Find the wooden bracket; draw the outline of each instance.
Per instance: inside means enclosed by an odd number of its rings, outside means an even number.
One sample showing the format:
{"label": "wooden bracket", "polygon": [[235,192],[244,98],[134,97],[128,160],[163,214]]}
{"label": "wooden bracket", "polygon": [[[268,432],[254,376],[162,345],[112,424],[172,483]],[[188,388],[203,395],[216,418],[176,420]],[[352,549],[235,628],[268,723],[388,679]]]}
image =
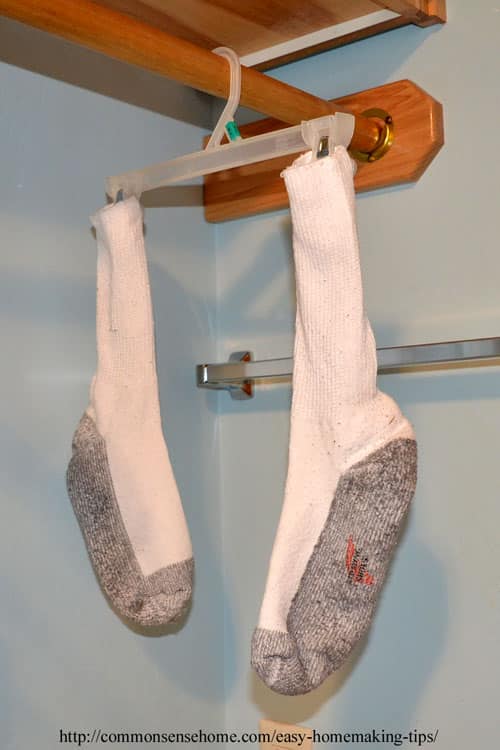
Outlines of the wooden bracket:
{"label": "wooden bracket", "polygon": [[[378,161],[371,163],[360,163],[355,180],[355,187],[358,192],[417,181],[427,168],[444,143],[442,105],[414,83],[408,80],[402,80],[333,100],[334,108],[358,114],[375,107],[386,110],[394,119],[394,142],[388,153]],[[283,180],[280,176],[281,171],[292,162],[294,157],[288,156],[248,165],[206,176],[204,186],[205,218],[211,223],[284,208],[289,204]],[[269,118],[239,127],[243,138],[286,127],[285,123],[276,119]]]}
{"label": "wooden bracket", "polygon": [[442,23],[446,22],[446,4],[445,0],[373,0],[377,5],[393,11],[408,19],[413,23],[420,26],[429,26],[438,23]]}

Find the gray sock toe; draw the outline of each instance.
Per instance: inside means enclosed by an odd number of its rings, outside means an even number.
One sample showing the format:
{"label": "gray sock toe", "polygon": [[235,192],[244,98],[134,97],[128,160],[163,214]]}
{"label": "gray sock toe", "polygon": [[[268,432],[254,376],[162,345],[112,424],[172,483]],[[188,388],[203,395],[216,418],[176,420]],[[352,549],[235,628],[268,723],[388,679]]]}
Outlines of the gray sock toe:
{"label": "gray sock toe", "polygon": [[310,684],[304,669],[299,659],[297,648],[295,643],[288,633],[258,628],[254,631],[252,640],[251,657],[251,665],[265,684],[274,691],[286,695],[303,695],[313,689],[314,685]]}

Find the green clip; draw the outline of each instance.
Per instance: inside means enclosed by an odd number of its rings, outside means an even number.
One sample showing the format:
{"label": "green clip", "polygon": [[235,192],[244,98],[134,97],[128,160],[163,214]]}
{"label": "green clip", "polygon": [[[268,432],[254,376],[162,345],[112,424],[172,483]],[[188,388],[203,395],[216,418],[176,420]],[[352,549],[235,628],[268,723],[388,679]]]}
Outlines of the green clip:
{"label": "green clip", "polygon": [[230,141],[235,141],[241,139],[241,135],[237,125],[234,121],[231,121],[226,124],[225,129],[228,137]]}

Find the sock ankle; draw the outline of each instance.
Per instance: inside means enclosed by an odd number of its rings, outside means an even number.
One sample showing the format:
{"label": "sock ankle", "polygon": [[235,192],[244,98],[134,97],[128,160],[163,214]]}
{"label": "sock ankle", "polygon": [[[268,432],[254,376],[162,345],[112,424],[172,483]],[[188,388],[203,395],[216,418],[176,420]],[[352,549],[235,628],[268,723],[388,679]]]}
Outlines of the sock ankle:
{"label": "sock ankle", "polygon": [[162,625],[178,618],[189,603],[192,589],[193,565],[191,543],[161,424],[155,358],[152,306],[143,235],[141,207],[135,197],[104,208],[93,217],[98,247],[97,296],[97,370],[92,383],[90,403],[74,435],[73,452],[67,475],[68,491],[85,539],[94,570],[111,603],[120,614],[142,625]]}
{"label": "sock ankle", "polygon": [[393,400],[376,389],[376,350],[372,332],[364,312],[354,209],[353,166],[344,147],[336,147],[334,155],[316,161],[304,154],[284,174],[291,207],[297,292],[297,306],[289,460],[284,503],[273,550],[259,622],[252,643],[252,664],[263,680],[276,691],[291,694],[305,693],[320,684],[330,672],[339,667],[368,627],[393,548],[399,525],[414,491],[416,460],[413,430]]}

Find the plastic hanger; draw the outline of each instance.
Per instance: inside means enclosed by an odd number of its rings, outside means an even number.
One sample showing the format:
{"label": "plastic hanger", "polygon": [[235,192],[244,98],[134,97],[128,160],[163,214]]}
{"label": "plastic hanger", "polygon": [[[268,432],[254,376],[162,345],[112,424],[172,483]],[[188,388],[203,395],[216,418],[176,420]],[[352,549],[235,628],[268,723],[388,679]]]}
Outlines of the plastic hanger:
{"label": "plastic hanger", "polygon": [[230,92],[228,100],[210,137],[206,145],[205,150],[219,147],[225,132],[230,142],[241,139],[241,136],[234,120],[234,117],[239,104],[241,92],[241,67],[238,55],[235,51],[227,47],[217,47],[212,52],[228,59],[230,66]]}
{"label": "plastic hanger", "polygon": [[[138,170],[106,178],[106,192],[114,201],[121,190],[124,197],[134,195],[139,198],[143,192],[168,185],[186,181],[207,174],[291,154],[310,149],[313,153],[313,158],[324,153],[324,146],[328,141],[328,150],[331,154],[335,145],[343,145],[347,148],[352,139],[355,123],[354,115],[340,112],[306,121],[299,125],[245,139],[241,138],[234,122],[234,115],[239,104],[241,85],[241,70],[237,54],[231,49],[222,47],[213,51],[228,58],[231,68],[230,96],[205,149],[175,159]],[[230,142],[220,145],[225,130]]]}

